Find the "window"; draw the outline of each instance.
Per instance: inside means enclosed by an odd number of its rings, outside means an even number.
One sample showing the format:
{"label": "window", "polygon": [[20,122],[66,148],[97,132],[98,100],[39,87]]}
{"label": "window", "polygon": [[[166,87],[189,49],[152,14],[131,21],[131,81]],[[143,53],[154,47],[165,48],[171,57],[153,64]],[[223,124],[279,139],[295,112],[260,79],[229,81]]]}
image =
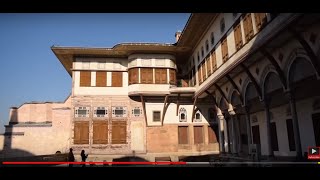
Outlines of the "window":
{"label": "window", "polygon": [[214,34],[215,33],[211,32],[211,44],[212,48],[214,44]]}
{"label": "window", "polygon": [[129,85],[132,84],[137,84],[139,80],[139,75],[138,77],[139,72],[139,68],[133,68],[128,70],[129,76]]}
{"label": "window", "polygon": [[76,119],[78,117],[89,117],[90,107],[75,107],[75,115]]}
{"label": "window", "polygon": [[201,115],[199,110],[197,110],[196,114],[195,112],[195,117],[194,121],[197,122],[201,122]]}
{"label": "window", "polygon": [[127,144],[127,125],[126,121],[112,121],[112,139],[111,137],[112,144]]}
{"label": "window", "polygon": [[118,107],[113,106],[112,109],[112,117],[127,117],[126,111],[127,109],[126,107],[116,106]]}
{"label": "window", "polygon": [[188,126],[179,126],[178,129],[178,144],[189,144],[188,139]]}
{"label": "window", "polygon": [[200,61],[200,53],[198,51],[197,58],[198,64]]}
{"label": "window", "polygon": [[74,122],[74,144],[89,144],[89,123],[88,121],[84,122],[85,121],[78,122],[80,121],[76,122],[78,121]]}
{"label": "window", "polygon": [[228,51],[227,38],[226,37],[222,40],[221,44],[222,54],[223,62],[226,62],[228,59]]}
{"label": "window", "polygon": [[90,62],[82,62],[82,69],[90,69]]}
{"label": "window", "polygon": [[212,66],[211,64],[212,68],[212,73],[217,69],[216,60],[216,55],[214,50],[211,54],[211,60]]}
{"label": "window", "polygon": [[252,22],[251,13],[247,13],[244,17],[243,19],[243,23],[244,31],[246,42],[248,42],[252,38],[254,34],[253,30],[253,26]]}
{"label": "window", "polygon": [[201,55],[203,59],[204,56],[204,49],[202,45],[201,50]]}
{"label": "window", "polygon": [[176,85],[176,71],[173,69],[169,69],[169,74],[170,72],[169,76],[170,74],[170,84],[175,85]]}
{"label": "window", "polygon": [[187,112],[185,108],[180,108],[179,113],[179,122],[187,122]]}
{"label": "window", "polygon": [[112,72],[112,87],[122,87],[122,72]]}
{"label": "window", "polygon": [[167,84],[167,69],[162,69],[156,68],[155,71],[155,84]]}
{"label": "window", "polygon": [[89,71],[80,71],[80,87],[90,87],[91,85],[91,72]]}
{"label": "window", "polygon": [[254,16],[255,14],[255,20],[258,33],[264,26],[265,26],[267,22],[267,18],[266,13],[255,13]]}
{"label": "window", "polygon": [[207,53],[209,50],[209,46],[208,41],[207,39],[205,43],[206,51]]}
{"label": "window", "polygon": [[207,56],[206,59],[206,64],[207,76],[209,77],[210,76],[212,72],[211,69],[211,63],[212,65],[210,56]]}
{"label": "window", "polygon": [[108,112],[107,107],[94,107],[94,117],[109,117],[107,116]]}
{"label": "window", "polygon": [[161,114],[160,113],[162,112],[158,111],[153,111],[153,122],[160,122],[161,118]]}
{"label": "window", "polygon": [[108,122],[104,121],[93,121],[93,144],[107,144],[108,142]]}
{"label": "window", "polygon": [[243,45],[242,38],[241,27],[239,22],[234,28],[234,34],[236,49],[239,50],[242,46]]}
{"label": "window", "polygon": [[220,21],[220,29],[221,33],[223,33],[225,29],[225,22],[223,17]]}
{"label": "window", "polygon": [[140,71],[140,76],[141,80],[140,80],[142,84],[152,84],[153,82],[153,69],[149,68],[141,68]]}
{"label": "window", "polygon": [[107,79],[107,72],[103,71],[97,71],[96,74],[96,87],[106,87],[107,85],[106,81]]}
{"label": "window", "polygon": [[132,110],[132,115],[136,117],[139,117],[142,113],[142,109],[139,107],[134,107]]}
{"label": "window", "polygon": [[194,144],[200,144],[204,143],[203,128],[202,126],[194,126]]}

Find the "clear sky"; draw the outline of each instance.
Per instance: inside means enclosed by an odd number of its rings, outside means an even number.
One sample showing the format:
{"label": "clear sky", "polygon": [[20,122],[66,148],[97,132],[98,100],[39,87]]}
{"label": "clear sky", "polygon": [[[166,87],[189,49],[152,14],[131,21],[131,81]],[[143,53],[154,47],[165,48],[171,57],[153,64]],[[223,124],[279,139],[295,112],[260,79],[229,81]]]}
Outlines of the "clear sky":
{"label": "clear sky", "polygon": [[71,92],[71,78],[50,48],[54,45],[65,46],[90,47],[113,47],[115,44],[125,42],[148,42],[171,43],[175,43],[175,32],[179,30],[182,31],[190,15],[177,13],[167,14],[162,13],[158,14],[108,14],[92,13],[76,14],[72,13],[62,14],[42,14],[38,13],[32,14],[0,14],[0,64],[0,133],[4,133],[4,125],[9,123],[9,108],[12,106],[19,106],[25,102],[36,101],[64,101]]}

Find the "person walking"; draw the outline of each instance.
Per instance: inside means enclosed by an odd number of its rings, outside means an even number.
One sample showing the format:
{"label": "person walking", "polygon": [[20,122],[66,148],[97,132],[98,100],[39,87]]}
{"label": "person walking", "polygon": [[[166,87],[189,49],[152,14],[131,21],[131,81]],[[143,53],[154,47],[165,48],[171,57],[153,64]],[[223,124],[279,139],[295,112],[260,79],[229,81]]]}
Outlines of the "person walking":
{"label": "person walking", "polygon": [[[88,156],[88,153],[86,156],[85,151],[86,150],[82,150],[81,153],[82,162],[86,162],[86,160]],[[84,167],[85,167],[85,163],[81,166]]]}
{"label": "person walking", "polygon": [[[73,152],[73,149],[71,148],[69,149],[68,160],[70,162],[74,162],[75,160]],[[73,164],[69,164],[69,167],[73,167]]]}

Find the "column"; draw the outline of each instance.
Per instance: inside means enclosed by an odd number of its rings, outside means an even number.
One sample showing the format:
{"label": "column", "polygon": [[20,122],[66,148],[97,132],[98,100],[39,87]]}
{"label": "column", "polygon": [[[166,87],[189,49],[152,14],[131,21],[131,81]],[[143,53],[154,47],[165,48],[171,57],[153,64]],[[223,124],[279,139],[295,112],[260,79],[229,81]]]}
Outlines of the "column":
{"label": "column", "polygon": [[245,106],[246,122],[247,137],[248,147],[248,153],[249,155],[251,150],[250,147],[252,143],[251,129],[250,114],[250,110],[249,106]]}
{"label": "column", "polygon": [[274,156],[272,147],[271,136],[270,119],[270,112],[269,108],[270,102],[270,98],[266,96],[265,97],[263,101],[265,108],[265,114],[266,124],[267,136],[267,140],[268,154],[269,158]]}
{"label": "column", "polygon": [[290,90],[284,93],[286,94],[286,95],[289,100],[290,107],[292,116],[293,126],[294,136],[296,152],[296,157],[298,160],[302,159],[302,153],[301,142],[299,129],[298,116],[297,118],[296,105],[295,101],[294,92]]}
{"label": "column", "polygon": [[217,114],[218,119],[217,122],[218,120],[219,134],[219,141],[220,151],[223,153],[225,153],[225,145],[224,130],[224,126],[223,122],[224,120],[224,116],[221,114]]}
{"label": "column", "polygon": [[232,136],[232,144],[233,154],[237,155],[238,154],[237,149],[237,145],[236,134],[236,130],[235,123],[236,125],[235,120],[236,120],[235,115],[233,115],[231,116],[231,120]]}

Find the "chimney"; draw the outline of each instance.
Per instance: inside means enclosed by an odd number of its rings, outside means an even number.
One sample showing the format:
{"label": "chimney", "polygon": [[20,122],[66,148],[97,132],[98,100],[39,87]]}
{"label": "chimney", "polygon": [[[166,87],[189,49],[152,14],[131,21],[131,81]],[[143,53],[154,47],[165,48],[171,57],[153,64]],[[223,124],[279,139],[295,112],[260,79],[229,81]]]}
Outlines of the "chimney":
{"label": "chimney", "polygon": [[181,31],[177,31],[175,34],[176,41],[177,43],[181,35]]}

